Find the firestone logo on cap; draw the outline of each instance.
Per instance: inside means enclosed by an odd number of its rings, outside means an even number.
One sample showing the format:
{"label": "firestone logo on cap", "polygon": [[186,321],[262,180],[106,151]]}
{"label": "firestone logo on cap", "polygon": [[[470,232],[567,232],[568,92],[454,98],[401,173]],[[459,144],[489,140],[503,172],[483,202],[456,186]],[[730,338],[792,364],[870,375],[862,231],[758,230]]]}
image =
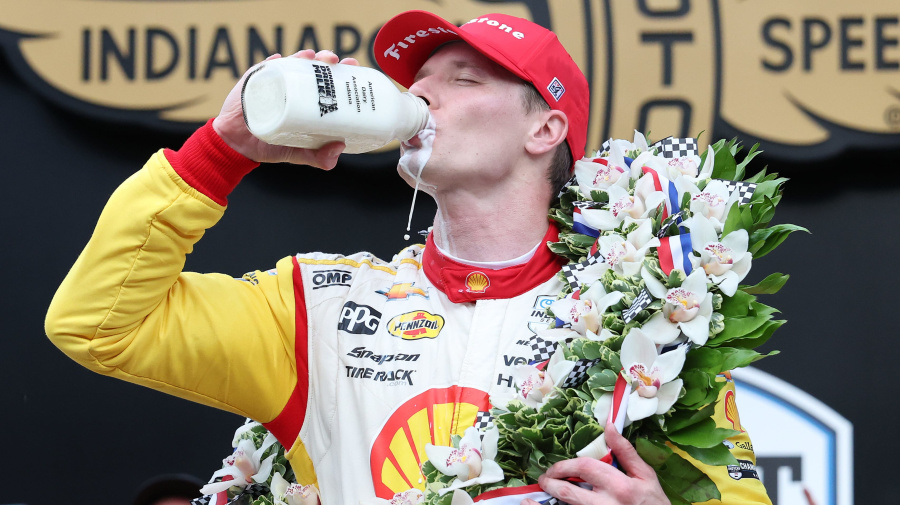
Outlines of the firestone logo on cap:
{"label": "firestone logo on cap", "polygon": [[516,39],[520,40],[524,38],[525,34],[521,32],[517,31],[513,31],[514,28],[504,23],[491,19],[487,17],[481,18],[475,18],[464,24],[467,25],[473,23],[484,23],[490,26],[496,27],[500,30],[510,34]]}
{"label": "firestone logo on cap", "polygon": [[390,46],[384,53],[384,57],[390,56],[398,60],[400,60],[401,55],[397,48],[407,49],[410,44],[414,44],[417,38],[424,38],[434,34],[446,33],[456,35],[456,32],[440,27],[436,28],[432,27],[423,30],[419,30],[405,37],[400,41]]}

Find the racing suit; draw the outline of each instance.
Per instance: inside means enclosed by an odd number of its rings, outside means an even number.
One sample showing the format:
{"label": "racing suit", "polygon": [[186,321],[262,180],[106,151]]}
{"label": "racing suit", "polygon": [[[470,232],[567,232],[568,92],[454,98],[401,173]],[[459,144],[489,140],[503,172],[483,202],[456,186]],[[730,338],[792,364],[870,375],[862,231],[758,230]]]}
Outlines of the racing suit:
{"label": "racing suit", "polygon": [[[47,333],[62,351],[92,370],[258,420],[281,440],[301,484],[317,483],[323,504],[354,504],[367,497],[391,498],[395,493],[424,485],[418,466],[425,461],[425,443],[449,445],[450,436],[486,419],[490,396],[510,394],[514,366],[549,357],[550,346],[534,334],[549,323],[545,310],[562,287],[556,275],[564,261],[543,246],[526,264],[495,270],[469,267],[442,256],[429,237],[425,246],[408,247],[387,263],[367,253],[345,256],[316,253],[283,258],[272,270],[252,272],[237,280],[225,275],[181,272],[187,252],[223,214],[227,194],[255,164],[230,149],[207,123],[177,151],[159,151],[111,196],[91,240],[54,297],[47,318]],[[717,482],[725,503],[770,503],[754,471],[738,481],[723,467],[714,468],[695,463]],[[752,467],[755,459],[746,432],[732,439],[733,453]],[[715,416],[720,426],[740,427],[734,411],[726,414],[722,400]],[[551,225],[544,241],[555,241],[557,232]],[[722,391],[733,396],[733,385]]]}

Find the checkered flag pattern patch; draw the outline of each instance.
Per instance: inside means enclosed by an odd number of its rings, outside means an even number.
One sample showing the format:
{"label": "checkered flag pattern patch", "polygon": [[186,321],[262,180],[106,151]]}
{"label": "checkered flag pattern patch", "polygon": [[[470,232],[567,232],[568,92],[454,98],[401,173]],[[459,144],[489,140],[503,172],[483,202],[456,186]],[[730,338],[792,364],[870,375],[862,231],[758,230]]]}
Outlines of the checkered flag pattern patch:
{"label": "checkered flag pattern patch", "polygon": [[210,496],[205,496],[191,500],[191,505],[208,505],[210,502]]}
{"label": "checkered flag pattern patch", "polygon": [[534,353],[533,359],[529,362],[530,364],[539,363],[549,360],[556,349],[557,345],[556,343],[541,338],[535,335],[529,339],[529,344]]}
{"label": "checkered flag pattern patch", "polygon": [[599,151],[604,152],[609,152],[610,150],[610,145],[611,147],[610,140],[612,139],[608,139],[602,143],[601,150]]}
{"label": "checkered flag pattern patch", "polygon": [[676,158],[692,155],[700,156],[696,139],[690,138],[682,138],[668,137],[657,142],[650,146],[651,149],[658,148],[658,153],[667,159]]}
{"label": "checkered flag pattern patch", "polygon": [[622,312],[623,319],[626,324],[633,320],[639,312],[648,306],[653,301],[653,297],[646,288],[644,288],[629,308]]}
{"label": "checkered flag pattern patch", "polygon": [[593,265],[599,263],[605,263],[605,259],[598,250],[596,253],[590,256],[580,263],[569,264],[562,267],[562,271],[565,278],[570,287],[574,290],[578,289],[580,284],[577,278],[577,274],[583,271]]}
{"label": "checkered flag pattern patch", "polygon": [[666,236],[669,230],[676,222],[680,224],[685,211],[681,211],[668,217],[661,225],[659,232],[657,234],[657,238],[662,238]]}
{"label": "checkered flag pattern patch", "polygon": [[739,181],[732,181],[721,179],[714,179],[725,183],[730,194],[738,190],[738,203],[742,205],[749,203],[758,184]]}
{"label": "checkered flag pattern patch", "polygon": [[583,359],[577,361],[573,369],[563,383],[561,387],[566,388],[576,387],[583,383],[588,377],[587,371],[595,364],[599,362],[599,359],[589,360]]}
{"label": "checkered flag pattern patch", "polygon": [[479,411],[476,415],[476,419],[473,426],[479,430],[487,429],[492,423],[492,417],[490,413],[486,411]]}
{"label": "checkered flag pattern patch", "polygon": [[568,180],[562,187],[559,192],[556,198],[560,198],[567,190],[570,186],[577,184],[577,181],[575,176],[574,176]]}

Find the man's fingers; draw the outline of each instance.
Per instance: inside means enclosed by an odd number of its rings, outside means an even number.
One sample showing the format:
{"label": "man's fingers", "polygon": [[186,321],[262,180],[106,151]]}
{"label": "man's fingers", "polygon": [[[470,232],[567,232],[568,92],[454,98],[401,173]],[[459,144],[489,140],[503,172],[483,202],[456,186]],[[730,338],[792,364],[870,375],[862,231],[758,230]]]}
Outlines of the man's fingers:
{"label": "man's fingers", "polygon": [[583,457],[560,461],[554,464],[546,471],[545,476],[552,479],[559,479],[578,478],[594,486],[601,486],[606,482],[622,473],[608,464],[592,458]]}
{"label": "man's fingers", "polygon": [[359,63],[357,59],[352,57],[350,58],[345,58],[340,61],[341,64],[357,66],[359,66]]}
{"label": "man's fingers", "polygon": [[315,51],[311,49],[305,49],[298,51],[290,56],[293,57],[307,59],[314,59],[316,55]]}
{"label": "man's fingers", "polygon": [[655,470],[651,467],[640,457],[631,443],[618,432],[613,423],[608,423],[605,432],[605,440],[609,448],[613,453],[625,472],[629,475],[645,479],[655,475]]}
{"label": "man's fingers", "polygon": [[572,505],[586,505],[603,502],[598,501],[599,496],[597,492],[580,487],[567,481],[548,477],[546,473],[539,478],[538,483],[543,490],[559,500]]}
{"label": "man's fingers", "polygon": [[315,55],[315,60],[322,61],[328,63],[338,63],[339,59],[337,55],[333,52],[329,50],[319,50]]}

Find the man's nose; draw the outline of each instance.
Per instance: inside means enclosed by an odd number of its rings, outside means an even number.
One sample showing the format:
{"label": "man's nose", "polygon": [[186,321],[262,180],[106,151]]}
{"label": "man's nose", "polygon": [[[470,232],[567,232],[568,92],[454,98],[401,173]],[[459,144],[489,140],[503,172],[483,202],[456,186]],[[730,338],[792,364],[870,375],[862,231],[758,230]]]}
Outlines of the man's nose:
{"label": "man's nose", "polygon": [[424,100],[430,109],[437,105],[436,104],[435,98],[427,82],[428,81],[428,77],[417,80],[408,89],[409,93]]}

